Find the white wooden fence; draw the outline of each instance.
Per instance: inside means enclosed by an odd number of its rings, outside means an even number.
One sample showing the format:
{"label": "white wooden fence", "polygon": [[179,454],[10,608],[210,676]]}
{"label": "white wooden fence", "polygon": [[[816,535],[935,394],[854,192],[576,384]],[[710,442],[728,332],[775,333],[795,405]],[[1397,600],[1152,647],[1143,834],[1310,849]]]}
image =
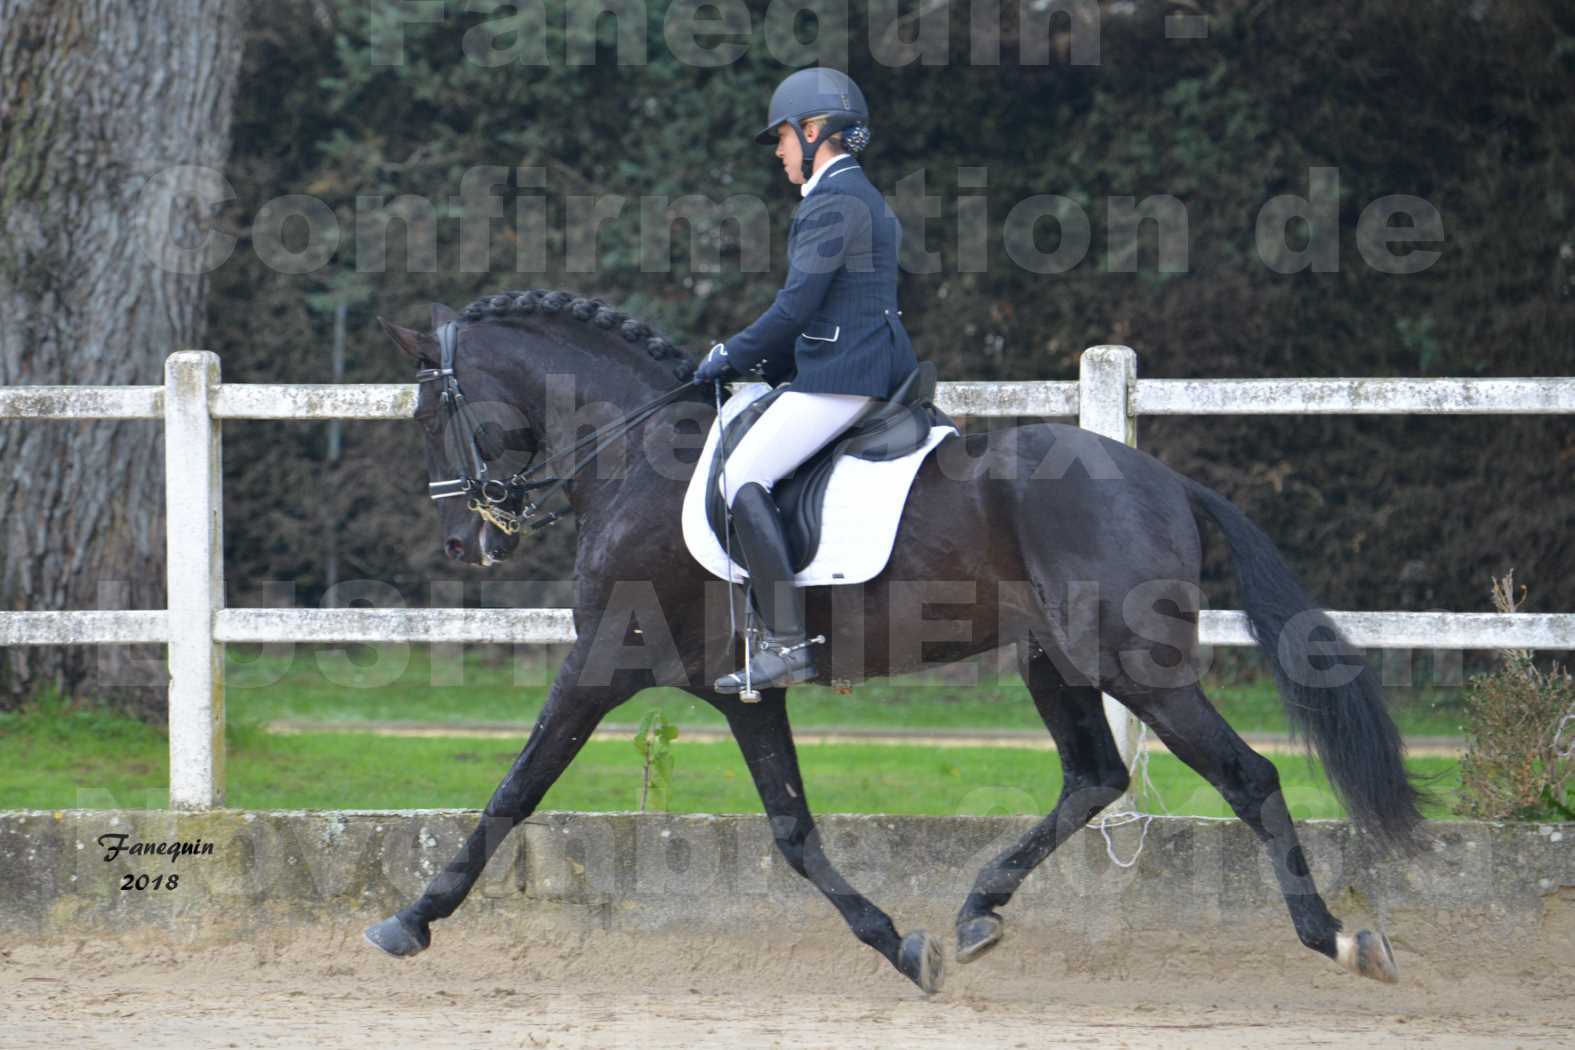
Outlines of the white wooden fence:
{"label": "white wooden fence", "polygon": [[[170,670],[170,803],[173,808],[201,809],[224,805],[224,645],[231,642],[388,642],[563,643],[575,638],[567,609],[225,609],[223,605],[221,421],[227,419],[305,420],[406,418],[414,414],[415,385],[306,385],[222,384],[217,355],[189,350],[167,358],[164,386],[0,388],[0,419],[164,419],[166,431],[168,610],[0,612],[0,645],[165,643]],[[1077,382],[941,383],[937,401],[949,413],[973,416],[1077,416],[1084,427],[1135,445],[1137,416],[1167,414],[1520,414],[1575,413],[1575,378],[1472,379],[1136,380],[1136,354],[1125,346],[1098,346],[1084,352]],[[1575,614],[1468,614],[1425,612],[1332,612],[1332,616],[1357,646],[1386,648],[1469,649],[1515,647],[1575,649]],[[1200,640],[1209,645],[1254,645],[1242,612],[1205,610],[1200,617]],[[1132,721],[1109,697],[1106,708],[1128,761],[1135,745]]]}

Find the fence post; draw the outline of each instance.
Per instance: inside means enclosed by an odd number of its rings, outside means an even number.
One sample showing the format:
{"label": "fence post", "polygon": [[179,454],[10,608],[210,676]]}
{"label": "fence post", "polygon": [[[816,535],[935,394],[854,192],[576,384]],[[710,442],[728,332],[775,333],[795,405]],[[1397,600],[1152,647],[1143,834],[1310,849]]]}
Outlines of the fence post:
{"label": "fence post", "polygon": [[224,648],[213,640],[216,613],[223,606],[221,429],[211,413],[211,400],[220,380],[220,363],[216,353],[182,350],[166,359],[164,398],[166,453],[165,462],[169,688],[170,800],[171,809],[204,809],[223,805],[225,749]]}
{"label": "fence post", "polygon": [[[1131,409],[1136,377],[1136,354],[1131,348],[1120,345],[1102,345],[1089,348],[1081,355],[1079,382],[1079,426],[1134,447],[1136,443],[1136,418]],[[1128,769],[1133,768],[1138,730],[1136,720],[1126,708],[1109,695],[1103,695],[1105,714],[1120,753]],[[1109,808],[1113,812],[1135,809],[1134,795],[1130,792]]]}

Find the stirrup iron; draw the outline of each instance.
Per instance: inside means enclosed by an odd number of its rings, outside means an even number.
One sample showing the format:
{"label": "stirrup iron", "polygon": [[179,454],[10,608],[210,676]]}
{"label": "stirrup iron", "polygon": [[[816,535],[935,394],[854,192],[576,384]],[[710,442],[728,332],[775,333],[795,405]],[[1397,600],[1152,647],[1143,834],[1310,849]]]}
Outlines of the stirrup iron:
{"label": "stirrup iron", "polygon": [[756,685],[755,654],[761,651],[785,663],[785,673],[779,673],[779,680],[772,682],[767,688],[784,687],[815,677],[816,671],[812,660],[796,668],[792,667],[788,657],[815,644],[824,644],[825,635],[817,635],[795,643],[784,645],[777,643],[768,634],[762,639],[757,628],[747,628],[743,670],[733,672],[718,679],[719,692],[733,691],[720,684],[731,680],[739,685],[738,693],[741,703],[754,703],[760,701],[760,692]]}

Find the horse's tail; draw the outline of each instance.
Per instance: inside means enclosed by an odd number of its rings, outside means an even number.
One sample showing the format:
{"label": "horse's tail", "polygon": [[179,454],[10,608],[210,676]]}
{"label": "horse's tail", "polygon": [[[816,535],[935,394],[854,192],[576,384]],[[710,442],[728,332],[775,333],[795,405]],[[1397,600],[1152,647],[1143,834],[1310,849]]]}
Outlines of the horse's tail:
{"label": "horse's tail", "polygon": [[1227,538],[1252,635],[1269,656],[1293,733],[1305,737],[1319,757],[1335,789],[1355,823],[1386,847],[1412,853],[1417,847],[1416,832],[1424,795],[1411,780],[1404,765],[1404,743],[1386,708],[1377,674],[1310,596],[1284,562],[1273,541],[1234,504],[1206,486],[1183,477],[1191,504],[1214,520]]}

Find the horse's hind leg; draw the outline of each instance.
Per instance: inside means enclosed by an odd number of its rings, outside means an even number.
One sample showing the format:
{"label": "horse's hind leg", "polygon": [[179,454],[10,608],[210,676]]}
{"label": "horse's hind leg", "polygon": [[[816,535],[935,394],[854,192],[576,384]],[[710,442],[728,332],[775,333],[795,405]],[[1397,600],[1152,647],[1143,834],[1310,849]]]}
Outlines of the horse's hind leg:
{"label": "horse's hind leg", "polygon": [[584,652],[576,646],[562,665],[526,744],[485,807],[479,823],[455,857],[429,883],[416,902],[364,931],[367,941],[395,956],[413,956],[430,944],[430,922],[453,914],[474,886],[491,855],[515,825],[526,819],[591,735],[605,714],[648,683],[649,674],[614,673],[607,687],[584,687],[578,681],[584,660]]}
{"label": "horse's hind leg", "polygon": [[763,689],[760,702],[746,705],[721,694],[696,692],[724,713],[754,780],[771,825],[776,845],[789,865],[818,888],[840,912],[853,933],[929,994],[939,990],[943,979],[944,956],[937,941],[920,931],[901,938],[887,915],[848,883],[827,858],[806,800],[787,713],[785,689]]}
{"label": "horse's hind leg", "polygon": [[1124,793],[1130,780],[1104,715],[1100,691],[1095,687],[1069,685],[1042,649],[1032,639],[1019,642],[1019,666],[1037,710],[1056,743],[1063,771],[1061,797],[1049,815],[981,870],[957,918],[957,962],[968,964],[999,942],[1004,924],[995,909],[1005,906],[1025,878],[1063,842]]}
{"label": "horse's hind leg", "polygon": [[1117,696],[1154,729],[1170,751],[1215,787],[1242,821],[1251,827],[1268,849],[1297,934],[1304,945],[1341,963],[1352,972],[1389,983],[1397,981],[1397,969],[1387,939],[1364,930],[1354,934],[1344,933],[1318,893],[1282,793],[1277,770],[1271,762],[1250,748],[1214,709],[1199,686],[1191,685]]}

